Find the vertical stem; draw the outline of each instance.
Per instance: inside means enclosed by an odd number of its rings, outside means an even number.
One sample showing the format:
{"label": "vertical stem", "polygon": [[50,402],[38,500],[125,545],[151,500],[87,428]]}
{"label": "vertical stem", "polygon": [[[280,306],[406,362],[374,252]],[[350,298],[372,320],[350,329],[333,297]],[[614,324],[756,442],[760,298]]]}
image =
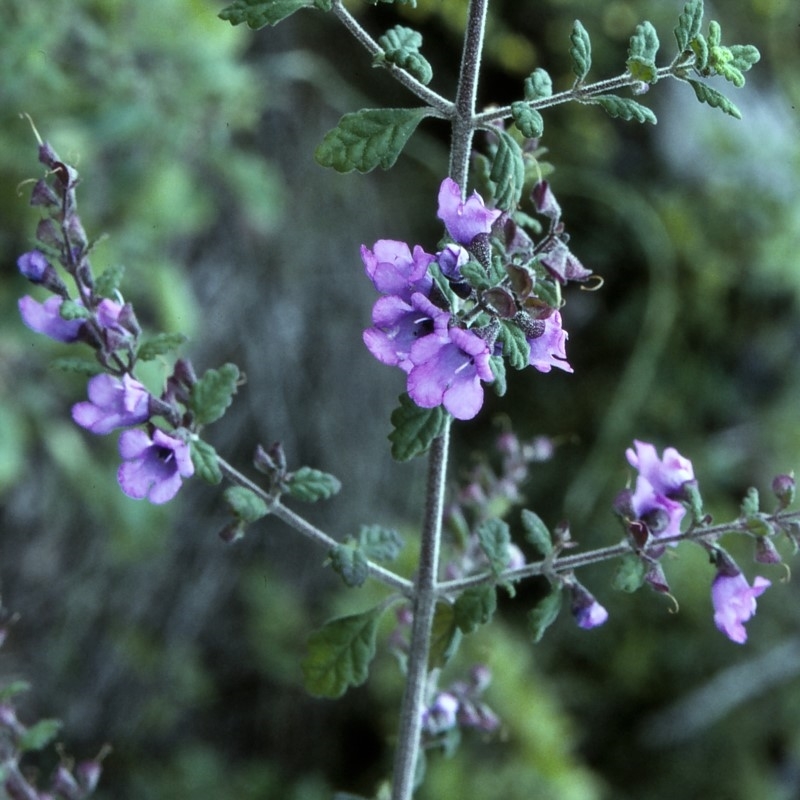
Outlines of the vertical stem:
{"label": "vertical stem", "polygon": [[392,800],[410,800],[413,793],[414,781],[420,746],[422,715],[426,694],[431,633],[436,601],[436,591],[449,443],[450,419],[448,415],[445,431],[433,441],[430,449],[426,508],[415,588],[412,626],[405,688],[402,703],[393,778]]}
{"label": "vertical stem", "polygon": [[457,92],[455,102],[455,114],[453,122],[449,175],[462,188],[462,194],[466,193],[470,157],[474,128],[475,106],[486,22],[489,0],[470,0]]}
{"label": "vertical stem", "polygon": [[[392,800],[411,800],[421,741],[422,714],[425,702],[431,634],[435,608],[444,497],[449,445],[450,421],[449,416],[446,428],[432,443],[429,460],[426,507],[414,597],[413,620],[405,689],[402,703],[393,778]],[[454,113],[449,175],[459,185],[465,197],[474,127],[475,105],[486,18],[489,0],[470,0]]]}

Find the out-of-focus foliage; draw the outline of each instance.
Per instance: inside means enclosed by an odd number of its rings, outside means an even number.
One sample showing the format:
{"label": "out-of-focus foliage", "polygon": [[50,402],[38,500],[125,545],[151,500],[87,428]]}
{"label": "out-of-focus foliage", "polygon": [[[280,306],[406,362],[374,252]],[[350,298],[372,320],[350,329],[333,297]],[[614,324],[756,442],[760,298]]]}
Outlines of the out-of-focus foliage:
{"label": "out-of-focus foliage", "polygon": [[[254,34],[215,19],[219,4],[195,0],[4,2],[0,8],[0,247],[5,270],[0,286],[0,558],[5,604],[22,614],[0,669],[32,679],[38,716],[61,716],[70,748],[83,756],[112,741],[101,796],[111,798],[323,798],[335,787],[369,794],[387,770],[401,682],[394,658],[379,651],[371,680],[336,704],[307,699],[299,685],[305,635],[332,615],[362,611],[383,596],[369,583],[344,595],[316,552],[267,517],[230,549],[214,535],[225,519],[221,498],[206,487],[189,488],[172,508],[158,509],[123,498],[116,485],[114,440],[89,437],[70,423],[69,406],[84,396],[83,380],[54,374],[45,365],[64,349],[32,336],[17,322],[16,298],[29,289],[13,268],[16,256],[28,247],[36,216],[15,193],[19,182],[38,175],[32,133],[17,112],[28,112],[61,155],[76,159],[85,181],[78,196],[90,233],[110,232],[94,264],[126,264],[125,289],[144,323],[191,334],[204,368],[235,360],[249,376],[214,446],[243,466],[257,441],[283,440],[294,463],[311,463],[344,479],[341,496],[313,510],[314,519],[343,539],[363,521],[397,525],[413,542],[421,486],[415,465],[391,466],[385,440],[400,384],[360,347],[371,301],[357,247],[383,236],[435,244],[435,193],[446,165],[446,130],[425,120],[392,174],[337,176],[314,165],[312,150],[341,114],[358,106],[409,103],[325,15],[303,11],[276,29]],[[457,435],[455,473],[489,436],[491,411],[510,414],[521,433],[557,436],[556,458],[535,471],[528,502],[549,525],[569,513],[575,538],[587,547],[617,541],[608,503],[628,478],[622,451],[634,436],[673,445],[694,461],[709,506],[720,519],[733,512],[748,483],[800,465],[797,428],[798,232],[798,29],[788,0],[754,0],[717,9],[730,41],[754,41],[764,56],[737,97],[742,123],[698,105],[691,93],[659,86],[642,99],[659,114],[656,129],[622,124],[587,106],[547,111],[545,144],[576,254],[607,281],[600,293],[573,293],[565,320],[575,375],[515,375],[506,397]],[[746,648],[736,648],[713,628],[708,591],[712,570],[700,552],[683,549],[667,570],[681,613],[653,593],[612,594],[609,567],[580,576],[612,613],[604,628],[584,633],[560,618],[535,649],[524,636],[524,617],[543,587],[527,585],[464,645],[464,659],[486,661],[496,677],[485,698],[506,721],[504,741],[485,743],[470,734],[452,760],[431,753],[424,797],[666,800],[675,796],[780,799],[796,796],[799,764],[796,589],[777,582],[761,599]],[[480,97],[485,101],[517,101],[533,68],[547,68],[557,91],[570,85],[569,34],[575,17],[591,32],[596,76],[620,73],[634,25],[648,17],[666,43],[683,3],[494,0]],[[376,37],[398,22],[420,28],[436,91],[452,91],[466,0],[363,8],[365,20]],[[749,571],[750,553],[734,551]]]}

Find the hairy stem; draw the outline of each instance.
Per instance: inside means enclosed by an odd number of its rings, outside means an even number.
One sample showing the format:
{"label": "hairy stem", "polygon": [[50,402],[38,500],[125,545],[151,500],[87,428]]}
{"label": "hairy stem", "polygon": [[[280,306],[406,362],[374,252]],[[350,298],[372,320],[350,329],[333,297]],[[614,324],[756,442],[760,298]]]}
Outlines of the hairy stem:
{"label": "hairy stem", "polygon": [[393,777],[392,800],[410,800],[413,793],[415,772],[419,756],[422,716],[426,694],[431,633],[437,595],[438,570],[449,441],[449,418],[444,432],[432,442],[430,451],[426,506],[414,598],[412,627],[405,688],[402,702]]}
{"label": "hairy stem", "polygon": [[[233,483],[251,491],[264,501],[269,508],[269,513],[282,521],[309,539],[331,550],[339,544],[336,540],[285,506],[277,499],[237,470],[223,459],[217,456],[217,462],[223,474]],[[398,575],[392,571],[369,560],[367,565],[370,576],[388,586],[399,591],[407,596],[412,596],[413,586],[412,582]]]}
{"label": "hairy stem", "polygon": [[[430,89],[406,71],[389,62],[381,63],[397,81],[437,112],[437,116],[448,118],[453,116],[453,103]],[[334,0],[332,10],[355,39],[366,49],[373,58],[382,56],[384,51],[378,44],[343,5],[341,0]]]}

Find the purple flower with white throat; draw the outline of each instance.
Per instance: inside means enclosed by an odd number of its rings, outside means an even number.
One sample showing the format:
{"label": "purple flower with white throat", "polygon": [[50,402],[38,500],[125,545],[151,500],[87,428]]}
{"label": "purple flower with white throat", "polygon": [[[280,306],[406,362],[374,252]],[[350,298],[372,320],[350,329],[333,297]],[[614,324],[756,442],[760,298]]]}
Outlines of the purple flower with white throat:
{"label": "purple flower with white throat", "polygon": [[427,272],[428,265],[435,260],[435,256],[427,253],[419,246],[415,246],[413,252],[405,242],[390,240],[379,240],[374,245],[372,251],[362,244],[361,255],[367,275],[372,281],[377,291],[386,295],[396,295],[408,301],[413,293],[420,292],[427,296],[432,286],[432,279]]}
{"label": "purple flower with white throat", "polygon": [[76,341],[85,322],[83,319],[67,320],[61,316],[60,311],[63,300],[60,296],[52,296],[42,303],[27,295],[18,300],[18,307],[24,324],[33,331],[43,334],[55,340],[67,343]]}
{"label": "purple flower with white throat", "polygon": [[484,393],[481,381],[490,382],[495,379],[489,365],[490,351],[487,342],[472,332],[451,326],[445,333],[440,331],[420,339],[412,346],[409,357],[414,366],[408,374],[407,387],[410,397],[419,407],[430,408],[441,405],[457,419],[468,420],[477,415],[483,403]]}
{"label": "purple flower with white throat", "polygon": [[408,302],[397,296],[388,296],[380,298],[374,305],[372,315],[373,326],[363,332],[363,341],[375,358],[387,365],[399,367],[408,373],[415,366],[408,358],[413,345],[422,338],[436,332],[445,336],[450,319],[450,314],[434,305],[422,293],[414,293]]}
{"label": "purple flower with white throat", "polygon": [[122,433],[119,443],[119,451],[123,461],[118,470],[118,481],[124,493],[135,499],[147,498],[151,503],[162,504],[172,499],[181,487],[182,479],[190,477],[194,474],[194,467],[191,458],[189,445],[181,439],[170,435],[159,429],[155,429],[150,437],[143,429],[132,429]]}
{"label": "purple flower with white throat", "polygon": [[443,221],[448,232],[455,242],[468,247],[474,238],[480,234],[488,234],[491,230],[493,224],[501,214],[500,210],[486,208],[484,201],[476,190],[466,201],[462,201],[461,189],[457,183],[450,178],[445,178],[440,187],[438,198],[438,218]]}
{"label": "purple flower with white throat", "polygon": [[126,373],[121,379],[107,374],[101,374],[92,378],[88,384],[88,392],[89,400],[75,404],[72,409],[72,417],[77,424],[96,434],[107,434],[116,428],[136,425],[146,421],[150,416],[150,394],[144,386]]}
{"label": "purple flower with white throat", "polygon": [[544,324],[544,330],[540,336],[526,339],[530,346],[529,364],[541,372],[550,372],[553,366],[572,374],[573,369],[567,360],[566,349],[567,333],[562,327],[562,319],[559,311],[554,311],[550,316],[543,320]]}
{"label": "purple flower with white throat", "polygon": [[733,575],[724,570],[718,572],[711,586],[711,594],[714,611],[714,621],[717,628],[734,642],[741,644],[747,640],[747,634],[744,625],[756,612],[756,599],[771,585],[770,581],[760,576],[755,577],[752,587],[741,572]]}

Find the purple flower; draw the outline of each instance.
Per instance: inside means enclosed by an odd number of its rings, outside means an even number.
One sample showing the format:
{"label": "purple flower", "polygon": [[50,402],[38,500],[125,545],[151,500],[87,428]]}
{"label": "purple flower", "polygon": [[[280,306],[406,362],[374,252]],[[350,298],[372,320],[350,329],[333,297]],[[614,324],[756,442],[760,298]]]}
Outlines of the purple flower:
{"label": "purple flower", "polygon": [[529,364],[541,372],[549,372],[554,366],[572,374],[573,369],[566,359],[566,341],[568,337],[567,332],[563,330],[560,312],[555,311],[544,320],[545,326],[544,331],[540,336],[528,340],[530,348]]}
{"label": "purple flower", "polygon": [[84,323],[84,319],[66,320],[61,317],[60,310],[63,299],[57,296],[50,297],[43,304],[28,296],[24,296],[18,302],[19,311],[25,325],[36,332],[41,333],[55,340],[68,343],[76,340]]}
{"label": "purple flower", "polygon": [[608,612],[584,586],[577,581],[573,581],[570,586],[571,598],[571,610],[577,624],[584,629],[589,629],[603,625],[608,619]]}
{"label": "purple flower", "polygon": [[422,711],[422,728],[433,736],[456,727],[457,722],[457,715],[460,705],[459,700],[451,693],[444,691],[437,694],[433,703]]}
{"label": "purple flower", "polygon": [[135,499],[147,498],[151,503],[162,504],[173,498],[180,488],[183,479],[194,475],[194,466],[191,459],[189,446],[179,438],[170,435],[159,429],[154,430],[152,438],[142,429],[124,431],[119,440],[119,451],[123,461],[118,470],[118,481],[124,493]]}
{"label": "purple flower", "polygon": [[669,447],[664,450],[663,457],[659,459],[655,447],[651,444],[634,440],[635,450],[629,447],[626,451],[626,456],[628,461],[650,485],[656,493],[671,496],[676,495],[687,481],[695,479],[691,461],[681,456],[675,448]]}
{"label": "purple flower", "polygon": [[457,419],[465,420],[473,418],[482,406],[484,394],[481,381],[492,382],[494,377],[489,365],[490,351],[487,343],[474,333],[453,326],[445,332],[440,331],[420,339],[412,346],[409,356],[413,366],[408,376],[407,387],[410,396],[419,407],[431,408],[442,404]]}
{"label": "purple flower", "polygon": [[420,292],[427,296],[432,286],[432,279],[427,272],[428,266],[436,257],[428,254],[419,246],[414,246],[413,255],[407,243],[391,240],[378,240],[371,250],[362,245],[361,256],[368,276],[372,281],[377,291],[383,294],[398,296],[408,301],[413,293]]}
{"label": "purple flower", "polygon": [[100,374],[90,380],[88,386],[89,400],[74,405],[72,409],[72,417],[77,424],[96,434],[107,434],[116,428],[136,425],[145,421],[150,417],[150,394],[143,385],[127,374],[120,379],[107,374]]}
{"label": "purple flower", "polygon": [[494,222],[503,212],[496,209],[487,209],[483,200],[476,191],[464,202],[462,198],[460,187],[451,178],[446,178],[441,184],[438,199],[438,218],[442,220],[450,236],[461,245],[468,246],[477,235],[489,233]]}
{"label": "purple flower", "polygon": [[441,251],[436,256],[438,264],[443,275],[452,280],[457,281],[462,281],[461,267],[465,265],[469,260],[469,252],[463,247],[456,244],[449,244]]}
{"label": "purple flower", "polygon": [[34,250],[23,254],[17,259],[17,265],[21,274],[33,283],[41,283],[45,277],[53,268],[48,261],[44,254],[38,250]]}
{"label": "purple flower", "polygon": [[397,296],[382,297],[374,304],[372,316],[373,326],[363,332],[363,341],[374,357],[383,363],[393,366],[397,366],[409,373],[413,366],[409,356],[412,346],[423,337],[435,332],[445,336],[451,315],[436,306],[420,293],[414,293],[408,302]]}
{"label": "purple flower", "polygon": [[747,635],[744,625],[756,612],[756,597],[760,596],[772,583],[759,575],[755,579],[751,588],[742,572],[732,576],[723,572],[718,572],[712,584],[711,593],[714,610],[714,621],[718,629],[735,642],[741,644],[746,641]]}

